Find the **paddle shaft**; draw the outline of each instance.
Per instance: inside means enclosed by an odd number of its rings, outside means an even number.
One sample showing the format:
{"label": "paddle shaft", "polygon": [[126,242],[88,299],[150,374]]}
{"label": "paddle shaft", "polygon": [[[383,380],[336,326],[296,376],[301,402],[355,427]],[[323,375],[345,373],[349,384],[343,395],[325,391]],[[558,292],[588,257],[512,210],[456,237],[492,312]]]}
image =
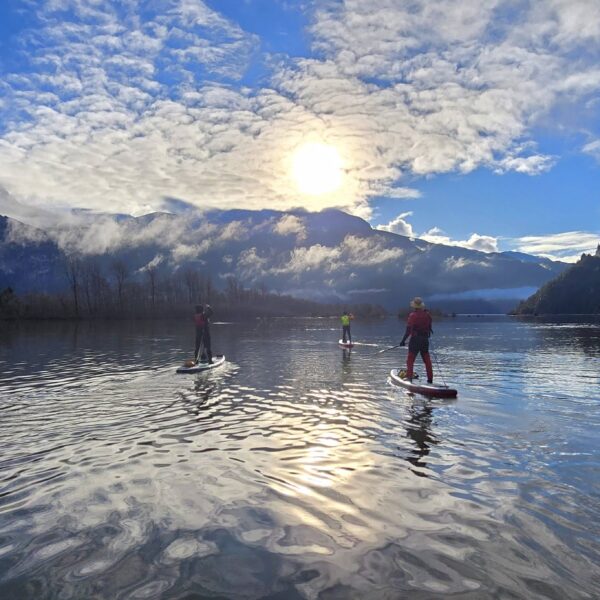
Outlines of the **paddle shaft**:
{"label": "paddle shaft", "polygon": [[398,345],[393,346],[379,351],[374,354],[376,355],[395,349],[401,347],[406,347],[402,344],[398,344]]}

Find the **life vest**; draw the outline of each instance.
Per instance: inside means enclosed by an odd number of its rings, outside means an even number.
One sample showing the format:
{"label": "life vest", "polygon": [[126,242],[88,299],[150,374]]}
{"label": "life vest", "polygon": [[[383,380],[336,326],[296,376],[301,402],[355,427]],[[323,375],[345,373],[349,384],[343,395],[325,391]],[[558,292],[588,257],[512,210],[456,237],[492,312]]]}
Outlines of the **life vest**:
{"label": "life vest", "polygon": [[194,316],[194,320],[196,327],[203,327],[207,324],[207,320],[204,314],[202,313],[196,313]]}
{"label": "life vest", "polygon": [[408,319],[407,326],[410,335],[417,335],[429,337],[432,329],[432,319],[430,313],[425,310],[418,310],[410,313]]}
{"label": "life vest", "polygon": [[341,317],[341,321],[343,326],[349,326],[350,324],[350,316],[348,315],[342,315]]}

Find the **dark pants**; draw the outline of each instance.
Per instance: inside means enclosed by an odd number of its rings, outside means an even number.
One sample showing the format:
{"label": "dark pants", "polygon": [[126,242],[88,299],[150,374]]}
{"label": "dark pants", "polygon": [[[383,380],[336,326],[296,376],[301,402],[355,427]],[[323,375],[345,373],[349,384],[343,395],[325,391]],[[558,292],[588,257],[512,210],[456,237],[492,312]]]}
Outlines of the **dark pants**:
{"label": "dark pants", "polygon": [[407,379],[412,379],[414,363],[417,356],[420,353],[425,364],[428,382],[433,380],[433,373],[431,359],[429,353],[429,340],[428,336],[422,335],[411,335],[409,342],[407,360]]}
{"label": "dark pants", "polygon": [[344,325],[343,328],[343,337],[342,339],[344,343],[348,340],[349,342],[353,341],[351,339],[350,326],[348,325]]}
{"label": "dark pants", "polygon": [[[206,324],[204,327],[196,327],[195,356],[196,360],[203,360],[208,359],[208,362],[212,362],[212,358],[211,341],[209,328]],[[201,357],[198,356],[199,352],[201,346],[203,346],[202,355]]]}

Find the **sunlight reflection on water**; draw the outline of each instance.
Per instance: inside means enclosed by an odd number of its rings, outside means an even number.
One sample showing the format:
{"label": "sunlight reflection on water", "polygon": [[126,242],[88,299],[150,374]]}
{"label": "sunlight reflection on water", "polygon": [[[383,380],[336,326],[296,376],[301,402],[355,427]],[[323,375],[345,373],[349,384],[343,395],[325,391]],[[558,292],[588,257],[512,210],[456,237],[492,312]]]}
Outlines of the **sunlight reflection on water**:
{"label": "sunlight reflection on water", "polygon": [[[229,362],[221,369],[191,377],[173,374],[193,340],[185,325],[161,323],[24,325],[8,328],[0,344],[0,598],[395,598],[430,598],[451,593],[463,598],[593,598],[600,578],[598,539],[599,500],[598,457],[600,331],[597,327],[514,322],[508,319],[455,319],[436,324],[435,350],[447,378],[460,389],[458,401],[441,401],[412,397],[388,384],[387,375],[404,355],[389,353],[373,356],[377,348],[359,345],[351,352],[337,348],[337,329],[321,321],[293,321],[214,327],[215,348],[226,353]],[[383,347],[397,343],[402,328],[396,320],[353,324],[356,341]]]}

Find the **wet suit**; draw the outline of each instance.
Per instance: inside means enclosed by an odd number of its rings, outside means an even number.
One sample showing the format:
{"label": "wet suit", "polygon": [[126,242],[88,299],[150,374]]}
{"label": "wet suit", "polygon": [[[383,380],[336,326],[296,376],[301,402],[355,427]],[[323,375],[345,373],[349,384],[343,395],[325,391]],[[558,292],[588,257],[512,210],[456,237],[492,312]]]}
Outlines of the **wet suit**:
{"label": "wet suit", "polygon": [[[196,327],[195,354],[196,361],[197,360],[207,361],[208,363],[212,363],[212,358],[211,341],[209,325],[209,319],[212,314],[212,310],[209,308],[201,312],[195,314],[194,319]],[[202,356],[198,356],[201,346],[203,347]]]}
{"label": "wet suit", "polygon": [[409,314],[406,330],[400,345],[405,345],[407,339],[410,335],[407,360],[407,371],[406,378],[412,381],[414,364],[417,355],[420,353],[425,364],[428,384],[433,382],[433,372],[431,360],[429,353],[429,338],[432,332],[432,319],[430,313],[425,310],[415,310]]}
{"label": "wet suit", "polygon": [[347,338],[349,342],[352,343],[350,328],[350,321],[351,317],[347,314],[341,315],[341,320],[343,329],[343,333],[342,337],[343,343],[346,343]]}

